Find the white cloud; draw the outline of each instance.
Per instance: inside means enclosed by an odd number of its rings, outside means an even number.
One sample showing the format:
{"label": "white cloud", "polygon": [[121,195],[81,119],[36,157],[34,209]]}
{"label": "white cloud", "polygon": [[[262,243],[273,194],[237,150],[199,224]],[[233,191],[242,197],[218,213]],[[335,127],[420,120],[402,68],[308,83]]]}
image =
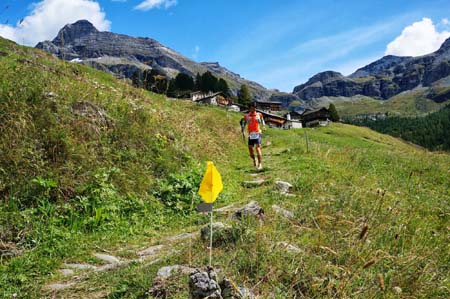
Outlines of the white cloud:
{"label": "white cloud", "polygon": [[111,22],[107,20],[104,11],[103,13],[98,2],[90,0],[43,0],[33,6],[32,13],[19,22],[14,26],[4,25],[0,25],[0,36],[10,39],[18,43],[32,46],[41,41],[53,39],[64,25],[78,21],[76,20],[84,19],[89,20],[99,31],[109,30]]}
{"label": "white cloud", "polygon": [[151,10],[151,9],[164,7],[166,9],[177,4],[177,0],[145,0],[138,5],[134,7],[135,9],[145,11]]}
{"label": "white cloud", "polygon": [[11,27],[12,26],[4,25],[0,24],[0,36],[1,36],[7,39],[14,40],[15,40],[14,35],[15,37],[15,28]]}
{"label": "white cloud", "polygon": [[450,23],[450,22],[448,18],[443,18],[441,21],[442,24],[445,25],[449,25]]}
{"label": "white cloud", "polygon": [[438,32],[431,19],[427,18],[423,18],[422,21],[416,22],[411,25],[406,27],[402,32],[401,35],[396,38],[387,46],[385,54],[404,56],[418,56],[431,53],[437,50],[448,37],[450,37],[450,32],[446,31]]}

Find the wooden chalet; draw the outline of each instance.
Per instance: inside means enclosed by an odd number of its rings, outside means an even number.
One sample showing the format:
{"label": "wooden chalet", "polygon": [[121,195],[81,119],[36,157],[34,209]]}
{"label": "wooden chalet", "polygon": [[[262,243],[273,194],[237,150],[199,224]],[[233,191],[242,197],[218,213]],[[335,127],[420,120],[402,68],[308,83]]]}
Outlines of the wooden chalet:
{"label": "wooden chalet", "polygon": [[282,103],[280,102],[270,102],[260,101],[256,101],[256,108],[260,110],[267,111],[278,111],[282,110]]}
{"label": "wooden chalet", "polygon": [[211,92],[207,93],[201,92],[193,92],[192,94],[191,92],[191,97],[192,101],[199,103],[209,104],[211,105],[228,106],[232,104],[232,100],[228,99],[222,95],[222,92],[214,92],[216,93]]}
{"label": "wooden chalet", "polygon": [[284,126],[287,120],[285,118],[275,115],[271,114],[263,113],[264,119],[266,123],[269,127],[282,128],[284,128]]}
{"label": "wooden chalet", "polygon": [[216,100],[218,105],[221,106],[231,106],[233,104],[231,100],[232,99],[229,99],[225,97],[221,94],[218,95]]}
{"label": "wooden chalet", "polygon": [[324,107],[321,108],[313,110],[305,110],[305,111],[301,116],[302,122],[305,127],[321,126],[325,126],[329,124],[331,118],[330,113],[328,109]]}

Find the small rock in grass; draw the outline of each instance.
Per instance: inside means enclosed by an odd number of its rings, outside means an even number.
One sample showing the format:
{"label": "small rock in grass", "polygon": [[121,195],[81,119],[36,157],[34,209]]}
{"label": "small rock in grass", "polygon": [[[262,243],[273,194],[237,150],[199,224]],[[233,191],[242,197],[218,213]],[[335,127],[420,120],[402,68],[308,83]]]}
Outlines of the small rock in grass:
{"label": "small rock in grass", "polygon": [[116,257],[110,255],[102,254],[94,254],[95,257],[108,263],[114,264],[115,263],[120,263],[120,260]]}
{"label": "small rock in grass", "polygon": [[262,186],[266,181],[263,179],[258,179],[260,180],[248,181],[243,181],[241,184],[243,187],[250,188]]}
{"label": "small rock in grass", "polygon": [[276,205],[272,205],[273,210],[277,213],[282,215],[286,218],[292,219],[293,217],[294,219],[294,213],[290,211],[280,207],[281,206]]}
{"label": "small rock in grass", "polygon": [[279,246],[285,248],[283,249],[287,249],[285,250],[289,252],[294,252],[296,253],[301,252],[301,249],[296,246],[290,244],[286,242],[279,242],[278,244]]}
{"label": "small rock in grass", "polygon": [[159,269],[157,273],[157,277],[160,279],[166,279],[173,275],[176,272],[180,272],[186,274],[192,273],[191,272],[196,269],[193,268],[181,265],[174,265],[170,266],[166,266]]}
{"label": "small rock in grass", "polygon": [[158,252],[165,247],[163,246],[165,245],[156,245],[151,247],[150,247],[141,251],[137,252],[137,255],[141,257],[143,256],[147,256],[156,254]]}
{"label": "small rock in grass", "polygon": [[240,209],[239,209],[234,213],[233,217],[236,218],[240,219],[243,217],[250,216],[254,216],[258,218],[262,218],[264,215],[264,210],[259,205],[256,201],[251,201],[250,203]]}
{"label": "small rock in grass", "polygon": [[285,193],[289,192],[292,187],[294,187],[290,183],[278,180],[279,181],[275,181],[275,185],[278,189],[279,190],[283,193]]}
{"label": "small rock in grass", "polygon": [[67,268],[73,269],[84,270],[90,269],[92,270],[96,269],[96,266],[88,264],[70,264],[64,263],[63,266]]}
{"label": "small rock in grass", "polygon": [[59,272],[64,276],[69,276],[74,274],[74,270],[70,269],[60,269]]}

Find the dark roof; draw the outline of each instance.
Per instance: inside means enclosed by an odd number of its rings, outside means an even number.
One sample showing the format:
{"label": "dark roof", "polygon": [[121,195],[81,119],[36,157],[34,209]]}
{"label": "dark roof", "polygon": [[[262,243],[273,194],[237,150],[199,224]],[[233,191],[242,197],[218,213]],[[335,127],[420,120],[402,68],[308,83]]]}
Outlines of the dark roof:
{"label": "dark roof", "polygon": [[324,110],[328,112],[330,111],[326,108],[324,107],[320,107],[322,108],[318,108],[313,110],[304,110],[306,111],[302,114],[301,115],[303,116],[314,113],[320,111]]}
{"label": "dark roof", "polygon": [[302,113],[300,113],[295,111],[291,111],[287,113],[283,116],[286,117],[287,117],[288,114],[290,114],[292,118],[293,115],[302,116]]}
{"label": "dark roof", "polygon": [[282,105],[282,102],[268,101],[255,101],[256,103],[271,104],[278,104]]}

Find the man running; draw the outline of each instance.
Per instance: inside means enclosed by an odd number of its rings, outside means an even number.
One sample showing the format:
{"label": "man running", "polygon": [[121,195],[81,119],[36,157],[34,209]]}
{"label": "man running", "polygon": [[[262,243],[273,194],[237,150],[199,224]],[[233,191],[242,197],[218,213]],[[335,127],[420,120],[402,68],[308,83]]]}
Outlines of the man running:
{"label": "man running", "polygon": [[[260,146],[262,141],[261,134],[260,123],[263,127],[264,132],[266,128],[262,113],[256,112],[256,103],[252,102],[249,107],[249,112],[245,114],[240,121],[241,129],[242,134],[244,135],[244,130],[246,125],[248,125],[248,147],[250,156],[253,160],[253,164],[258,170],[262,170],[262,155]],[[254,146],[256,148],[257,160],[255,157],[254,150]]]}

